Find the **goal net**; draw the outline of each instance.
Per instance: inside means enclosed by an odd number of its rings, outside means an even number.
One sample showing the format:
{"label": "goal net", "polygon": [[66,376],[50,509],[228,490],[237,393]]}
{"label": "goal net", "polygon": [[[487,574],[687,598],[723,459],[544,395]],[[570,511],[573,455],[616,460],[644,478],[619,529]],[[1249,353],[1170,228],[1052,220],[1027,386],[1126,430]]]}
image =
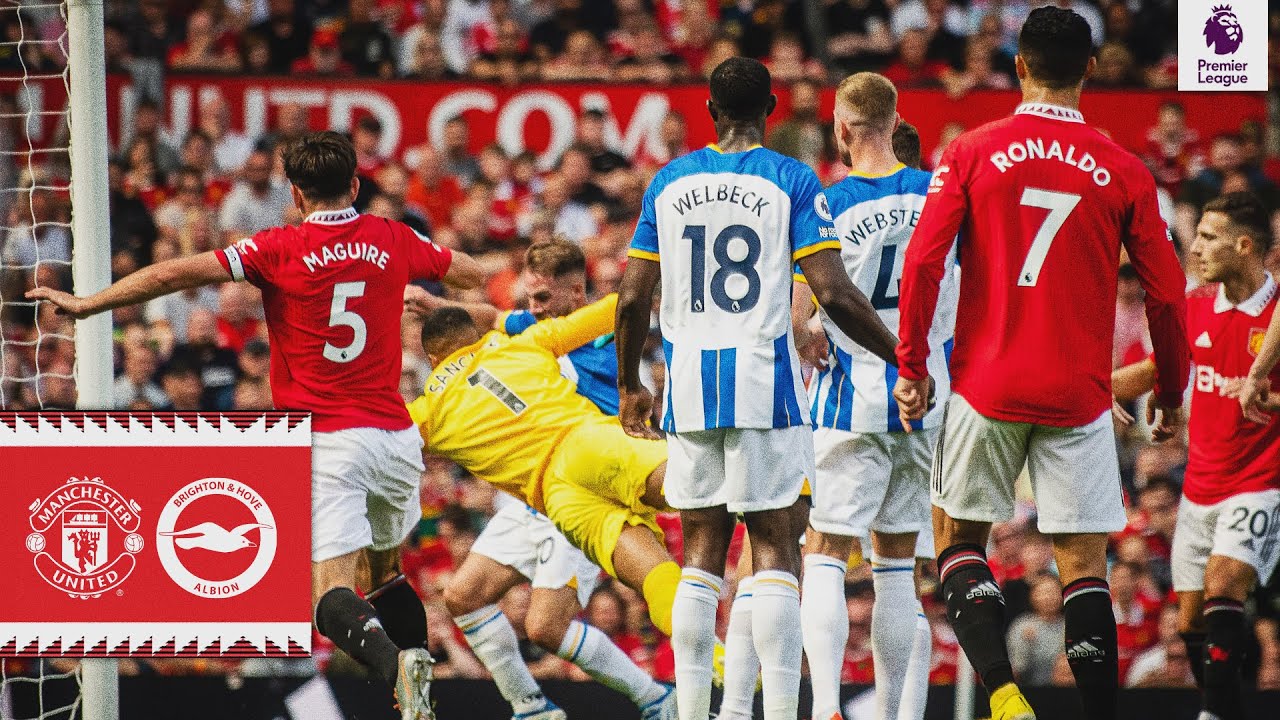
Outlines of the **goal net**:
{"label": "goal net", "polygon": [[[45,285],[86,295],[107,286],[110,274],[106,115],[102,0],[0,0],[0,412],[83,408],[110,409],[112,378],[110,316],[75,322],[24,299],[27,289]],[[114,720],[118,714],[115,661],[33,657],[40,649],[15,648],[20,657],[0,658],[0,720]],[[0,647],[15,639],[0,637]]]}

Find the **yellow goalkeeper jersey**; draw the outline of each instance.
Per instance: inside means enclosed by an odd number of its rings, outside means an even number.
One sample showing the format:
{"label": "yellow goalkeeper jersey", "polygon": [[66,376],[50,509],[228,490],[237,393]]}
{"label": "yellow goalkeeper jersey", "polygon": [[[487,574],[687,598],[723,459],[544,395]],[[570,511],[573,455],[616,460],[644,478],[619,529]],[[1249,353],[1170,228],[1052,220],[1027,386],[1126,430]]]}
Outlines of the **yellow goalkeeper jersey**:
{"label": "yellow goalkeeper jersey", "polygon": [[542,509],[541,480],[560,441],[568,432],[588,421],[605,417],[594,404],[577,393],[573,383],[561,375],[559,357],[614,330],[617,296],[612,294],[565,317],[542,321],[516,337],[493,331],[477,342],[455,352],[435,366],[422,394],[407,406],[422,435],[429,453],[448,458],[476,476],[517,497],[536,508]]}

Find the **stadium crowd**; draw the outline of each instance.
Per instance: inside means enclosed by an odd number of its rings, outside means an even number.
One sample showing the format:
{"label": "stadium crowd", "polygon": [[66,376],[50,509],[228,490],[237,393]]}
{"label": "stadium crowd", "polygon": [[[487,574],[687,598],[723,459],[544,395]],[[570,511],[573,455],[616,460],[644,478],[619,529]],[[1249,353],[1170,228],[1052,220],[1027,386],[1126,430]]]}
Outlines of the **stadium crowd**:
{"label": "stadium crowd", "polygon": [[[675,82],[700,79],[723,58],[739,53],[764,58],[779,82],[792,84],[792,103],[773,127],[768,144],[814,165],[829,182],[841,176],[827,119],[818,114],[817,89],[853,70],[878,69],[902,87],[940,87],[957,96],[974,88],[1012,88],[1012,44],[1029,0],[822,0],[823,17],[806,19],[802,3],[779,0],[725,1],[446,0],[214,1],[109,1],[108,59],[120,69],[140,60],[162,63],[167,71],[467,79],[511,84],[534,80]],[[603,114],[589,110],[577,118],[576,138],[550,172],[541,172],[532,153],[511,157],[495,144],[472,154],[465,120],[450,121],[441,147],[422,146],[392,158],[378,154],[381,126],[366,116],[352,130],[363,185],[357,209],[405,222],[445,246],[460,248],[484,261],[489,277],[482,291],[458,298],[512,310],[525,303],[521,266],[528,245],[560,235],[583,247],[593,296],[615,290],[647,181],[661,164],[709,138],[689,138],[683,117],[673,112],[662,124],[663,156],[626,157],[607,143]],[[162,130],[162,109],[149,99],[138,104],[132,137],[123,138],[110,159],[112,271],[117,278],[152,262],[209,250],[274,225],[299,222],[279,160],[282,146],[310,129],[305,111],[285,105],[263,137],[247,137],[232,129],[227,106],[216,98],[198,106],[196,129],[174,144]],[[58,187],[66,172],[56,156],[22,154],[13,97],[0,94],[0,185],[21,190],[0,195],[0,407],[11,410],[75,406],[73,326],[51,309],[12,300],[33,284],[70,287],[70,198]],[[268,345],[257,291],[248,283],[228,283],[219,290],[190,291],[114,312],[117,409],[221,410],[269,408]],[[1131,524],[1114,537],[1110,580],[1120,632],[1122,682],[1132,686],[1194,686],[1172,605],[1168,561],[1186,445],[1148,445],[1137,430],[1123,433],[1122,457]],[[1265,153],[1268,126],[1246,121],[1236,133],[1204,138],[1173,102],[1153,117],[1133,119],[1151,126],[1140,154],[1157,179],[1175,240],[1185,249],[1204,203],[1224,191],[1250,188],[1274,211],[1280,210],[1280,159]],[[482,677],[485,671],[461,639],[441,601],[441,591],[493,507],[494,491],[444,461],[429,461],[422,485],[423,522],[404,558],[406,570],[426,599],[438,676]],[[1015,669],[1025,685],[1073,685],[1063,647],[1061,601],[1049,541],[1034,530],[1034,508],[1028,504],[1017,520],[995,528],[990,561],[1009,601]],[[1080,12],[1093,26],[1100,64],[1094,85],[1166,88],[1175,84],[1173,0],[1051,0]],[[671,648],[652,628],[639,595],[608,581],[591,597],[586,616],[660,680],[672,680]],[[871,684],[871,581],[865,563],[849,570],[847,683]],[[1251,676],[1260,687],[1280,689],[1280,592],[1257,593]],[[1140,287],[1132,267],[1121,265],[1114,357],[1117,368],[1149,353]],[[935,640],[933,683],[952,681],[958,648],[932,573],[922,579]],[[55,69],[66,59],[56,43],[0,46],[0,71]],[[406,335],[401,390],[407,400],[417,396],[428,367],[419,342]],[[586,678],[577,668],[524,642],[526,657],[538,678]],[[212,661],[156,663],[159,672],[283,672],[287,663],[235,667]],[[13,13],[0,13],[0,41],[32,36]],[[506,614],[519,624],[528,595],[518,589],[503,601]],[[922,155],[926,169],[961,128],[956,125]],[[40,17],[38,35],[57,39],[58,18]],[[663,363],[650,352],[651,381],[661,387]],[[679,556],[678,522],[667,522],[670,548]],[[806,28],[816,24],[831,32],[820,44]],[[343,660],[320,653],[319,664],[341,667]],[[1268,265],[1280,272],[1280,253]]]}

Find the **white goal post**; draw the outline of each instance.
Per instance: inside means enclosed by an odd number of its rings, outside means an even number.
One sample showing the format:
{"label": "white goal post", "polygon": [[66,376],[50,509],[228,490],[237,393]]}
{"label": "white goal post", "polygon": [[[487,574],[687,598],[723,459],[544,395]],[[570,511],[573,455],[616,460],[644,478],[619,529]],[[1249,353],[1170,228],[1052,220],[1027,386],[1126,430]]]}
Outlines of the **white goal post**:
{"label": "white goal post", "polygon": [[[107,287],[110,282],[110,233],[108,183],[108,143],[104,31],[105,16],[103,0],[67,0],[67,26],[69,53],[69,81],[68,112],[70,147],[72,222],[72,275],[75,294],[87,295]],[[113,406],[112,322],[110,312],[76,322],[75,338],[77,405],[80,409],[109,410]],[[82,660],[81,675],[83,720],[119,720],[118,665],[115,659],[96,658]]]}

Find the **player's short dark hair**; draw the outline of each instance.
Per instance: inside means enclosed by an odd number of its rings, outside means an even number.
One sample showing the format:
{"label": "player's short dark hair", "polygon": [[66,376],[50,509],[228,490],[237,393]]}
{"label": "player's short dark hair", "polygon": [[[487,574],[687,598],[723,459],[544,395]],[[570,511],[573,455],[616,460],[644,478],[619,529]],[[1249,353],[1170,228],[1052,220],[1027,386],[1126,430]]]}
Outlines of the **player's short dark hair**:
{"label": "player's short dark hair", "polygon": [[313,202],[331,201],[344,197],[348,193],[357,168],[356,154],[351,139],[332,130],[306,134],[292,143],[284,150],[283,156],[285,175],[305,198]]}
{"label": "player's short dark hair", "polygon": [[711,99],[717,110],[726,120],[747,121],[757,120],[767,115],[772,94],[770,72],[760,61],[736,55],[725,60],[714,69],[710,77],[709,86]]}
{"label": "player's short dark hair", "polygon": [[548,241],[535,243],[528,248],[525,257],[525,266],[531,272],[556,278],[569,274],[586,272],[586,260],[582,249],[576,244],[560,236]]}
{"label": "player's short dark hair", "polygon": [[1203,212],[1213,212],[1225,215],[1229,220],[1235,232],[1250,237],[1253,241],[1256,249],[1260,255],[1266,255],[1272,244],[1272,238],[1269,229],[1269,218],[1266,208],[1258,197],[1253,192],[1231,192],[1210,200],[1204,207]]}
{"label": "player's short dark hair", "polygon": [[428,344],[448,337],[460,331],[476,328],[475,321],[465,309],[450,306],[434,309],[424,317],[421,333],[421,339],[424,346]]}
{"label": "player's short dark hair", "polygon": [[1038,82],[1052,89],[1064,89],[1079,86],[1085,75],[1093,50],[1091,29],[1083,17],[1073,11],[1053,6],[1047,6],[1031,11],[1021,30],[1019,40],[1019,51],[1031,77]]}
{"label": "player's short dark hair", "polygon": [[917,128],[906,121],[901,121],[892,133],[892,146],[894,154],[898,161],[909,167],[919,169],[922,164],[921,140]]}

